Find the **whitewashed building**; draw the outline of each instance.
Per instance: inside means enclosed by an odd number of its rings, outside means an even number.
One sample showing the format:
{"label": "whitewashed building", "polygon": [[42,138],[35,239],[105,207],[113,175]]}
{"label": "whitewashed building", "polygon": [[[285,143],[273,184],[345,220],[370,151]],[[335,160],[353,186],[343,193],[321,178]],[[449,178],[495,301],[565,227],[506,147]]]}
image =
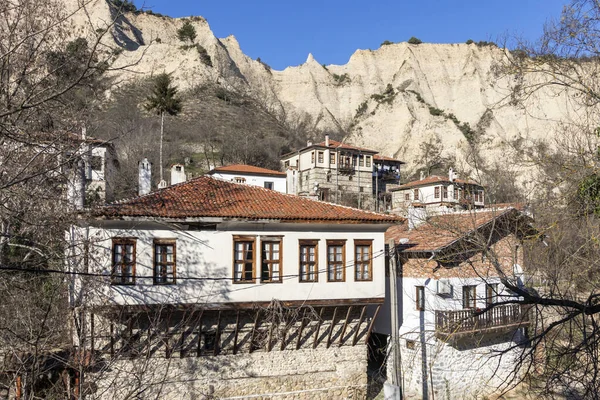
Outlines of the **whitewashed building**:
{"label": "whitewashed building", "polygon": [[242,164],[236,164],[213,168],[207,174],[213,177],[229,181],[263,187],[269,189],[282,193],[287,193],[286,173],[254,166]]}
{"label": "whitewashed building", "polygon": [[[97,392],[118,398],[134,388],[140,392],[160,374],[166,398],[191,399],[207,393],[214,397],[257,396],[321,399],[365,396],[367,377],[367,342],[376,315],[385,298],[385,271],[384,236],[388,227],[403,222],[400,217],[373,213],[285,194],[259,187],[216,179],[205,176],[148,194],[102,207],[70,232],[73,272],[85,271],[97,279],[78,278],[71,295],[71,307],[86,311],[77,340],[107,365],[118,363],[121,376],[117,379],[98,364],[91,366],[89,374],[99,375]],[[141,359],[169,359],[168,363],[151,363],[154,369],[135,376]]]}
{"label": "whitewashed building", "polygon": [[[396,280],[399,294],[399,357],[401,361],[400,371],[403,393],[408,398],[482,398],[499,392],[518,371],[518,358],[521,354],[521,347],[526,341],[525,329],[530,324],[528,308],[514,303],[517,298],[506,288],[501,279],[503,274],[512,285],[521,286],[523,282],[523,236],[530,231],[530,220],[514,206],[448,214],[431,217],[426,223],[409,230],[405,225],[389,228],[387,239],[393,239],[397,246],[399,272]],[[375,331],[385,335],[391,335],[390,318],[380,318],[376,322]],[[381,314],[388,317],[391,313],[390,304],[387,300]],[[388,360],[388,375],[392,372]]]}

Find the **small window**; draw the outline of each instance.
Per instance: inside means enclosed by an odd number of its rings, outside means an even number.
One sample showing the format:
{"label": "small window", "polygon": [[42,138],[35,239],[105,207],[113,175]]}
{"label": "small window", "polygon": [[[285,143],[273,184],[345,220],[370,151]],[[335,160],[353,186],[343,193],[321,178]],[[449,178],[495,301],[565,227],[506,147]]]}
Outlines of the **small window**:
{"label": "small window", "polygon": [[453,198],[454,200],[458,200],[459,196],[459,191],[458,187],[454,186],[453,189]]}
{"label": "small window", "polygon": [[300,282],[318,282],[318,241],[308,240],[302,240],[299,242],[300,258],[299,262],[300,266]]}
{"label": "small window", "polygon": [[113,238],[112,264],[111,283],[114,285],[130,285],[135,284],[136,245],[136,239],[117,238]]}
{"label": "small window", "polygon": [[410,193],[405,193],[405,201],[410,201]]}
{"label": "small window", "polygon": [[448,188],[447,186],[443,186],[442,189],[442,197],[443,199],[447,199],[448,197]]}
{"label": "small window", "polygon": [[254,256],[255,246],[255,237],[234,237],[234,258],[233,273],[234,283],[254,283],[254,266],[255,260]]}
{"label": "small window", "polygon": [[176,249],[175,240],[160,240],[158,239],[154,241],[154,284],[176,284]]}
{"label": "small window", "polygon": [[359,192],[362,192],[360,193],[364,192],[364,187],[360,186],[362,187],[359,187]]}
{"label": "small window", "polygon": [[327,240],[327,262],[328,282],[341,282],[345,281],[345,241],[335,241]]}
{"label": "small window", "polygon": [[245,183],[246,181],[247,180],[243,177],[234,177],[233,180],[234,182],[239,183]]}
{"label": "small window", "polygon": [[419,198],[419,191],[418,189],[414,189],[414,200],[418,200]]}
{"label": "small window", "polygon": [[330,153],[330,164],[335,164],[336,162],[336,157],[335,153]]}
{"label": "small window", "polygon": [[313,152],[315,151],[311,152],[311,163],[314,163],[315,161],[315,152]]}
{"label": "small window", "polygon": [[368,281],[372,280],[372,240],[355,240],[355,281]]}
{"label": "small window", "polygon": [[367,156],[365,157],[366,163],[366,167],[371,167],[371,156]]}
{"label": "small window", "polygon": [[441,198],[440,197],[440,187],[438,186],[437,185],[434,189],[434,197],[437,199]]}
{"label": "small window", "polygon": [[323,162],[324,164],[324,153],[323,151],[319,151],[318,154],[318,163],[322,164]]}
{"label": "small window", "polygon": [[261,240],[261,282],[265,283],[274,282],[281,282],[281,267],[282,263],[281,254],[281,238],[269,238]]}
{"label": "small window", "polygon": [[175,169],[177,172],[181,172],[182,170],[182,166],[176,166]]}
{"label": "small window", "polygon": [[492,284],[486,284],[486,305],[488,306],[492,304],[497,303],[498,299],[498,285],[499,284],[496,283]]}
{"label": "small window", "polygon": [[274,182],[264,182],[264,188],[272,190],[274,189]]}
{"label": "small window", "polygon": [[351,181],[353,180],[353,176],[351,174],[349,177],[348,175],[348,180]]}
{"label": "small window", "polygon": [[289,161],[285,161],[284,163],[284,167],[287,169],[288,167],[289,169],[290,163]]}
{"label": "small window", "polygon": [[359,155],[359,166],[364,166],[364,157],[363,155]]}
{"label": "small window", "polygon": [[416,310],[423,311],[425,310],[425,293],[424,286],[416,286],[416,296],[415,300],[416,304]]}
{"label": "small window", "polygon": [[406,345],[407,349],[414,350],[416,347],[416,342],[412,340],[406,340]]}
{"label": "small window", "polygon": [[476,308],[476,286],[472,285],[468,285],[470,286],[463,286],[463,308],[466,309],[472,309]]}

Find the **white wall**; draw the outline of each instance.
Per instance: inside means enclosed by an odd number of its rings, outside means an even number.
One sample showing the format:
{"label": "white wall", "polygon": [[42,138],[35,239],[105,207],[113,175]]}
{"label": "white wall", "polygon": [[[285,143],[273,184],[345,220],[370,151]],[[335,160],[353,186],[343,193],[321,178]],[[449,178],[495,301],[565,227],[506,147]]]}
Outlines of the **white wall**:
{"label": "white wall", "polygon": [[[356,225],[336,226],[329,230],[316,224],[286,224],[297,225],[297,230],[282,230],[277,228],[277,224],[254,224],[246,229],[239,228],[213,231],[187,231],[155,227],[151,229],[131,228],[90,228],[89,235],[91,243],[90,270],[106,276],[102,278],[95,278],[88,294],[94,293],[89,300],[97,304],[102,302],[124,304],[190,303],[225,302],[268,302],[274,299],[296,301],[322,299],[341,299],[384,298],[384,226],[378,227],[379,232],[373,231],[373,227]],[[256,248],[259,248],[260,235],[282,236],[282,283],[233,283],[233,235],[257,235]],[[112,237],[136,237],[136,284],[132,286],[110,285]],[[155,238],[176,239],[176,264],[178,281],[176,285],[153,285],[153,242]],[[319,277],[317,283],[299,282],[299,239],[319,239],[318,256]],[[327,264],[326,239],[346,239],[345,253],[347,270],[345,282],[327,282],[326,268]],[[373,239],[373,281],[354,282],[354,239]],[[260,269],[260,256],[256,255],[257,276]],[[79,228],[79,235],[85,235],[85,228]],[[187,278],[201,278],[196,281]]]}
{"label": "white wall", "polygon": [[265,182],[273,182],[273,190],[283,193],[287,193],[286,177],[282,175],[279,177],[259,175],[241,173],[233,172],[216,172],[216,171],[210,175],[213,177],[229,181],[234,181],[235,176],[246,179],[244,183],[255,186],[265,187]]}

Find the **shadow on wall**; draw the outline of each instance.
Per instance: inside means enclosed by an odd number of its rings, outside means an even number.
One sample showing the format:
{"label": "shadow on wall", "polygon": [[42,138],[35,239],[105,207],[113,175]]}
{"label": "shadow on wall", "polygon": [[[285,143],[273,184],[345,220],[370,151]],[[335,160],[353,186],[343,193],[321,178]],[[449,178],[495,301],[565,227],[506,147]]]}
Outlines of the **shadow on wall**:
{"label": "shadow on wall", "polygon": [[[142,32],[134,25],[131,22],[125,15],[121,13],[114,7],[110,7],[111,17],[114,22],[112,33],[113,38],[120,47],[130,51],[135,51],[141,46],[145,45]],[[129,36],[133,33],[133,39]]]}

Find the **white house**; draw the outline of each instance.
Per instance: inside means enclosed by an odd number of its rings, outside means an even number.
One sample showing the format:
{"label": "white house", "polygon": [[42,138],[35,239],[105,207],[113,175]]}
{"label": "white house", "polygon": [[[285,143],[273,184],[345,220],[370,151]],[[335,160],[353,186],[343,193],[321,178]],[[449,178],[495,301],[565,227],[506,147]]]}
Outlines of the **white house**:
{"label": "white house", "polygon": [[286,173],[254,166],[239,164],[235,164],[214,168],[206,174],[220,179],[262,187],[282,193],[287,193],[286,177]]}
{"label": "white house", "polygon": [[[70,232],[73,272],[87,272],[73,286],[71,305],[79,310],[87,310],[76,340],[101,358],[106,365],[117,362],[121,376],[117,379],[99,365],[89,374],[101,374],[97,389],[118,397],[133,387],[144,394],[142,386],[158,374],[166,379],[165,398],[193,398],[202,392],[218,397],[249,396],[294,396],[298,398],[326,398],[364,395],[366,388],[367,341],[376,315],[385,298],[385,271],[384,236],[388,227],[403,222],[401,217],[373,213],[285,194],[255,186],[230,182],[204,176],[142,196],[101,207]],[[168,364],[152,363],[154,369],[135,376],[139,359],[169,358]]]}
{"label": "white house", "polygon": [[[398,349],[401,361],[401,380],[406,397],[425,398],[477,398],[491,395],[504,385],[518,368],[519,347],[526,339],[524,329],[530,324],[527,308],[513,302],[518,299],[502,283],[509,282],[518,286],[522,284],[523,247],[521,242],[525,233],[530,232],[529,219],[513,206],[508,207],[455,213],[435,216],[411,231],[405,225],[389,228],[387,239],[393,239],[397,245],[399,271],[397,279],[398,295],[399,344]],[[377,318],[375,329],[378,334],[391,335],[390,318]],[[381,315],[390,316],[390,304],[387,300]],[[388,361],[388,375],[392,372]],[[477,310],[488,310],[482,314]]]}
{"label": "white house", "polygon": [[450,167],[448,177],[435,175],[427,177],[421,176],[421,179],[403,184],[397,187],[389,189],[392,194],[392,205],[393,209],[400,212],[404,212],[411,207],[415,207],[424,208],[428,211],[435,212],[443,212],[458,209],[483,208],[485,204],[485,195],[483,186],[472,180],[459,179],[458,175]]}

